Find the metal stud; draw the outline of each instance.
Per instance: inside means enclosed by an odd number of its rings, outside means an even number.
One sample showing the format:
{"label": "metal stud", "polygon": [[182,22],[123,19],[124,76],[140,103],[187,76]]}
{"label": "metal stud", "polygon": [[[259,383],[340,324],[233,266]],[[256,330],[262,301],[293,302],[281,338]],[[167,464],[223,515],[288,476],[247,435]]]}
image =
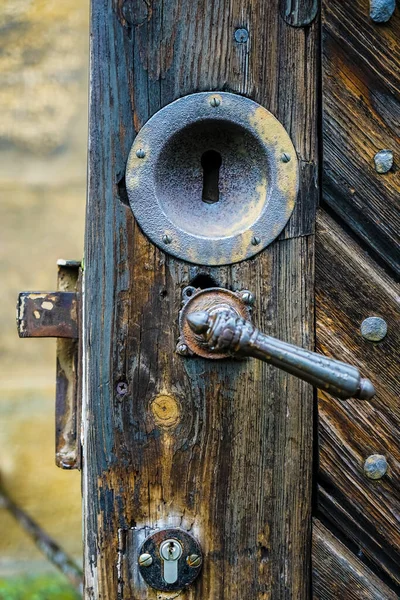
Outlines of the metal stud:
{"label": "metal stud", "polygon": [[290,162],[291,158],[290,154],[286,152],[284,152],[281,157],[281,161],[285,163],[286,163]]}
{"label": "metal stud", "polygon": [[146,153],[144,149],[140,148],[136,151],[136,156],[141,159],[145,157],[146,155]]}
{"label": "metal stud", "polygon": [[362,323],[360,329],[363,338],[369,341],[374,342],[378,342],[382,341],[385,337],[387,333],[387,324],[385,320],[379,317],[367,317]]}
{"label": "metal stud", "polygon": [[369,456],[366,460],[364,464],[364,472],[367,477],[374,480],[380,479],[386,474],[388,467],[387,461],[384,455],[374,454]]}
{"label": "metal stud", "polygon": [[220,106],[221,102],[219,98],[215,97],[214,97],[210,100],[210,104],[212,107],[216,107]]}
{"label": "metal stud", "polygon": [[393,165],[393,153],[391,150],[385,149],[381,150],[375,154],[374,159],[375,167],[376,171],[380,174],[384,174],[388,173],[391,169]]}
{"label": "metal stud", "polygon": [[251,242],[253,246],[255,246],[259,245],[261,241],[259,237],[257,236],[255,236],[253,237]]}

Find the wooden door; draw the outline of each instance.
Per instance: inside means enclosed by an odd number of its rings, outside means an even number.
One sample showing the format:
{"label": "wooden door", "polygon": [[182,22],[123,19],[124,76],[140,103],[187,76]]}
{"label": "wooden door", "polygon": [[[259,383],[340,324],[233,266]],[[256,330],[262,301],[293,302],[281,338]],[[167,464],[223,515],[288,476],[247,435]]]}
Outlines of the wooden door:
{"label": "wooden door", "polygon": [[[376,23],[369,17],[369,2],[362,0],[352,1],[331,0],[323,2],[322,23],[323,161],[322,202],[317,221],[316,246],[316,335],[318,351],[341,358],[358,365],[373,381],[378,392],[371,402],[342,402],[324,393],[318,394],[319,437],[318,504],[314,521],[313,596],[318,599],[345,598],[398,598],[400,590],[399,445],[400,424],[399,399],[399,290],[398,286],[400,214],[399,141],[400,117],[399,91],[400,73],[400,16],[398,8],[387,23]],[[377,171],[374,156],[382,150],[390,150],[394,157],[393,166],[384,173]],[[387,325],[387,335],[381,321],[376,331],[361,333],[362,322],[371,317],[380,317]],[[365,461],[373,455],[381,455],[385,460],[370,459],[378,479],[369,479],[364,468]],[[383,171],[379,154],[377,160],[379,170]],[[387,472],[381,477],[386,460]]]}
{"label": "wooden door", "polygon": [[[385,176],[375,172],[373,158],[378,149],[395,149],[398,71],[395,67],[400,18],[395,14],[387,25],[379,26],[369,20],[367,0],[324,2],[322,58],[320,54],[320,13],[317,1],[258,0],[93,0],[91,19],[91,65],[89,177],[84,283],[83,340],[83,478],[86,599],[174,598],[143,585],[135,570],[137,536],[154,527],[178,526],[195,534],[205,554],[202,575],[179,598],[219,600],[334,598],[395,598],[398,581],[398,511],[396,507],[399,426],[396,401],[396,312],[398,297],[393,279],[398,263],[398,216],[396,204],[399,187],[396,163]],[[252,259],[222,267],[201,267],[176,259],[153,244],[140,230],[128,205],[124,174],[129,151],[137,132],[155,112],[178,98],[198,91],[228,91],[249,97],[271,111],[287,129],[300,163],[300,191],[291,221],[276,241]],[[319,396],[319,446],[313,443],[313,390],[309,385],[261,363],[214,362],[175,355],[182,288],[202,280],[231,290],[252,289],[257,299],[254,317],[259,327],[280,338],[310,349],[315,348],[314,317],[317,321],[316,345],[320,352],[358,365],[379,390],[374,402],[339,401],[325,393]],[[388,324],[388,334],[380,344],[372,343],[360,336],[360,324],[367,316],[381,316]],[[387,474],[376,482],[365,477],[362,463],[370,454],[385,454],[389,465]],[[314,503],[313,584],[311,588],[311,535],[312,485],[319,463],[318,488]],[[315,235],[315,211],[319,194],[319,159],[323,153],[323,198]],[[318,136],[320,65],[322,69],[323,143]],[[314,253],[316,239],[316,293],[314,297]]]}

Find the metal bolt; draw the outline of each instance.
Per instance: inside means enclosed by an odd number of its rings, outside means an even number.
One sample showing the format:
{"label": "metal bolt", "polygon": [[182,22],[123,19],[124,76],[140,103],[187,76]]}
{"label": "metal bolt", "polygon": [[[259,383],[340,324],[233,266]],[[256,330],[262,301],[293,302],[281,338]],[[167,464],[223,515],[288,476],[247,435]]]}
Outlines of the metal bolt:
{"label": "metal bolt", "polygon": [[385,456],[377,454],[373,454],[367,458],[364,464],[364,472],[367,477],[371,479],[376,480],[381,478],[387,473],[388,465]]}
{"label": "metal bolt", "polygon": [[196,554],[192,554],[187,557],[187,562],[188,566],[192,568],[196,568],[200,566],[202,562],[202,560],[200,556]]}
{"label": "metal bolt", "polygon": [[393,165],[393,151],[386,149],[384,149],[375,154],[374,158],[375,168],[378,173],[384,174],[390,171]]}
{"label": "metal bolt", "polygon": [[236,42],[241,43],[245,43],[247,42],[249,38],[249,34],[247,29],[245,28],[240,28],[236,30],[234,35]]}
{"label": "metal bolt", "polygon": [[143,567],[149,567],[153,563],[153,559],[151,555],[147,553],[144,553],[140,555],[138,561],[139,565]]}
{"label": "metal bolt", "polygon": [[140,148],[136,151],[136,156],[141,159],[145,157],[146,155],[146,153],[144,149]]}
{"label": "metal bolt", "polygon": [[258,236],[254,236],[251,241],[252,245],[256,246],[260,244],[261,241],[259,237]]}
{"label": "metal bolt", "polygon": [[284,152],[281,157],[281,161],[285,163],[288,163],[291,159],[290,153]]}
{"label": "metal bolt", "polygon": [[169,234],[165,234],[162,239],[163,243],[168,245],[169,244],[172,242],[172,238]]}
{"label": "metal bolt", "polygon": [[214,97],[210,100],[210,104],[212,107],[216,107],[220,106],[221,102],[219,98],[215,97]]}
{"label": "metal bolt", "polygon": [[245,290],[241,292],[241,298],[244,303],[250,306],[254,305],[255,301],[255,297],[253,293],[247,290]]}
{"label": "metal bolt", "polygon": [[387,333],[387,324],[385,320],[379,317],[368,317],[362,322],[360,330],[363,337],[367,340],[373,342],[378,342],[382,341],[385,337]]}
{"label": "metal bolt", "polygon": [[176,350],[177,353],[183,356],[185,356],[187,355],[189,350],[187,345],[182,343],[183,344],[178,344]]}
{"label": "metal bolt", "polygon": [[125,382],[119,382],[116,387],[116,392],[117,390],[118,395],[123,396],[128,392],[128,384]]}

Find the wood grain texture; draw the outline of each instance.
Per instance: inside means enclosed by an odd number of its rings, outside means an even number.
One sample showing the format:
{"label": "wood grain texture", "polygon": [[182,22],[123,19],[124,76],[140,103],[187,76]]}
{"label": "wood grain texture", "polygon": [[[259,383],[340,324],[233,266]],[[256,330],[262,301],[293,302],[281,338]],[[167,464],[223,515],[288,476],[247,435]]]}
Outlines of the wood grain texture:
{"label": "wood grain texture", "polygon": [[[397,10],[387,25],[378,25],[369,18],[369,8],[365,0],[346,2],[339,0],[330,0],[323,3],[323,142],[324,152],[323,175],[323,199],[395,272],[400,273],[400,146],[399,142],[400,124],[400,48],[398,41],[400,34],[400,12]],[[376,173],[373,157],[381,149],[391,149],[394,154],[394,167],[385,175]]]}
{"label": "wood grain texture", "polygon": [[[257,296],[255,320],[262,330],[310,349],[313,345],[313,235],[313,221],[317,194],[316,61],[318,22],[306,31],[288,26],[279,16],[279,1],[237,0],[138,2],[111,5],[107,0],[92,1],[89,178],[85,260],[85,315],[84,504],[86,599],[165,598],[150,589],[134,589],[134,582],[125,575],[124,532],[133,527],[178,525],[191,531],[201,542],[205,555],[203,573],[195,585],[179,597],[194,600],[305,599],[309,590],[312,441],[312,388],[258,361],[209,361],[175,355],[182,288],[200,273],[212,276],[216,284],[233,289],[251,288]],[[245,94],[265,106],[281,120],[291,136],[302,165],[301,192],[295,212],[281,240],[255,258],[230,267],[200,268],[172,259],[148,242],[136,225],[129,209],[123,205],[123,174],[128,153],[136,131],[161,107],[185,94],[213,88]],[[239,25],[249,29],[249,43],[234,44],[234,31]],[[127,381],[129,393],[122,398],[114,391],[120,381]],[[161,415],[159,397],[169,398]]]}
{"label": "wood grain texture", "polygon": [[[355,242],[334,220],[321,211],[318,219],[316,265],[316,297],[317,347],[320,352],[358,366],[363,374],[371,379],[377,391],[376,395],[369,403],[353,400],[342,402],[324,393],[319,392],[319,440],[320,480],[319,510],[356,547],[358,552],[396,584],[400,584],[400,518],[398,509],[400,466],[400,450],[398,440],[400,424],[400,387],[398,374],[400,341],[399,318],[400,295],[398,286]],[[367,316],[380,316],[387,322],[388,334],[381,343],[369,342],[361,336],[360,325]],[[381,480],[373,481],[364,476],[363,464],[366,458],[374,453],[386,455],[389,466],[388,472]]]}
{"label": "wood grain texture", "polygon": [[318,14],[319,6],[318,0],[281,0],[281,13],[286,22],[290,25],[296,27],[303,27],[311,24]]}
{"label": "wood grain texture", "polygon": [[313,519],[313,551],[312,566],[313,576],[313,592],[312,596],[314,600],[337,600],[341,598],[348,600],[395,600],[399,597],[389,588],[351,552],[318,520]]}

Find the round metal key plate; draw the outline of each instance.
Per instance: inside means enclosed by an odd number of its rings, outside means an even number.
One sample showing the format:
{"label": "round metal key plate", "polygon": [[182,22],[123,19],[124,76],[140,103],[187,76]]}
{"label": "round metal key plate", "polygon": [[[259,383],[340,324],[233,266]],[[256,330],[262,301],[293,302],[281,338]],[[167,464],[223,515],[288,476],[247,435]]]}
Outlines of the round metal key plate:
{"label": "round metal key plate", "polygon": [[[201,570],[203,557],[200,545],[196,539],[189,533],[179,528],[167,528],[155,532],[146,539],[141,546],[139,554],[143,554],[151,556],[152,560],[148,567],[139,565],[139,570],[146,583],[151,587],[159,591],[170,592],[182,590],[191,584],[197,577]],[[177,559],[177,571],[178,575],[177,580],[173,583],[167,583],[163,576],[163,545],[170,541],[177,541],[181,550]]]}
{"label": "round metal key plate", "polygon": [[[129,202],[135,217],[145,234],[166,252],[191,263],[206,265],[221,265],[235,263],[251,257],[271,243],[281,232],[293,211],[298,189],[298,162],[294,147],[282,124],[267,110],[250,99],[224,92],[204,92],[183,97],[160,110],[145,124],[136,137],[129,156],[126,173],[126,183]],[[218,191],[218,198],[210,202],[204,200],[205,172],[204,159],[210,153],[219,160],[219,165],[213,165],[219,174],[211,173]]]}

